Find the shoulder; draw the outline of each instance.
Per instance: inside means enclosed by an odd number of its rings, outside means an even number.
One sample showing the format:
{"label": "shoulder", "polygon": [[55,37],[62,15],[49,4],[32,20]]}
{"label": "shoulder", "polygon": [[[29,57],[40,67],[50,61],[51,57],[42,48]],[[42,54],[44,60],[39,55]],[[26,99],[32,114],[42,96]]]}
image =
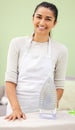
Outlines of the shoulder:
{"label": "shoulder", "polygon": [[20,37],[14,37],[11,41],[9,47],[10,45],[10,49],[12,47],[17,49],[21,49],[22,48],[27,44],[30,39],[31,41],[31,37],[29,36],[22,36]]}
{"label": "shoulder", "polygon": [[29,41],[31,37],[27,36],[22,36],[20,37],[16,37],[11,40],[11,43],[20,45],[21,44],[25,44],[28,39]]}
{"label": "shoulder", "polygon": [[66,45],[63,44],[55,41],[53,39],[52,41],[52,49],[57,53],[60,55],[64,55],[62,54],[67,55],[68,55],[68,47],[67,49]]}

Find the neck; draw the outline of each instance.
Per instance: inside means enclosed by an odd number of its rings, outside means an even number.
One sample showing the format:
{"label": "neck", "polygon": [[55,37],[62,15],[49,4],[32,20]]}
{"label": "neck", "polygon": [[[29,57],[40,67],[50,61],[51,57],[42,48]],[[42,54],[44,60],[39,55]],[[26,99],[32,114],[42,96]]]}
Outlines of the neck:
{"label": "neck", "polygon": [[33,41],[40,42],[48,42],[49,38],[48,34],[47,36],[42,35],[44,36],[40,36],[35,34],[33,36]]}

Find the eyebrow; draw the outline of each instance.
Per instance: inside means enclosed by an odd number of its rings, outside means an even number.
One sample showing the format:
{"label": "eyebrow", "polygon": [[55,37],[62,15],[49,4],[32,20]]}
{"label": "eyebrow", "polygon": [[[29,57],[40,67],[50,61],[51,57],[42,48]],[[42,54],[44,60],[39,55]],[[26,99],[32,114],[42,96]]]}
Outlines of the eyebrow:
{"label": "eyebrow", "polygon": [[[46,16],[46,18],[50,19],[54,19],[50,16]],[[43,16],[40,14],[35,14],[38,16]]]}

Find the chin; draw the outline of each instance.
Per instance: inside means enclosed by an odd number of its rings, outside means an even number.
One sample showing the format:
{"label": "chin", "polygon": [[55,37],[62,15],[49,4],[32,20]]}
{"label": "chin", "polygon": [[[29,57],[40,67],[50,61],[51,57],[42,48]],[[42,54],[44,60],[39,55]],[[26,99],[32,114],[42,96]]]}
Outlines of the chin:
{"label": "chin", "polygon": [[37,34],[42,35],[47,35],[47,33],[43,31],[40,31],[40,30],[36,32]]}

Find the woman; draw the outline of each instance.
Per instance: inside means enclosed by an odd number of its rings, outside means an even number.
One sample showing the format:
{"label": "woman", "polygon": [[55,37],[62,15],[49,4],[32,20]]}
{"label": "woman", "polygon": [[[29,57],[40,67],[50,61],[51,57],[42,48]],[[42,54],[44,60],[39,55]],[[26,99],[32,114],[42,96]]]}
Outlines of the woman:
{"label": "woman", "polygon": [[6,80],[6,90],[7,96],[9,100],[9,103],[7,107],[7,115],[6,119],[12,120],[19,119],[21,118],[26,119],[26,117],[25,113],[28,112],[38,111],[39,107],[39,97],[41,89],[44,83],[47,76],[49,75],[54,81],[56,87],[57,95],[57,104],[58,104],[61,97],[62,97],[64,86],[65,75],[66,71],[67,59],[67,54],[68,54],[67,50],[65,46],[59,43],[54,42],[51,38],[50,35],[50,33],[53,27],[56,25],[57,21],[58,11],[55,5],[47,2],[43,2],[36,6],[33,16],[34,33],[31,37],[27,36],[25,37],[14,38],[11,42],[9,49],[8,55],[7,68],[5,82]]}

